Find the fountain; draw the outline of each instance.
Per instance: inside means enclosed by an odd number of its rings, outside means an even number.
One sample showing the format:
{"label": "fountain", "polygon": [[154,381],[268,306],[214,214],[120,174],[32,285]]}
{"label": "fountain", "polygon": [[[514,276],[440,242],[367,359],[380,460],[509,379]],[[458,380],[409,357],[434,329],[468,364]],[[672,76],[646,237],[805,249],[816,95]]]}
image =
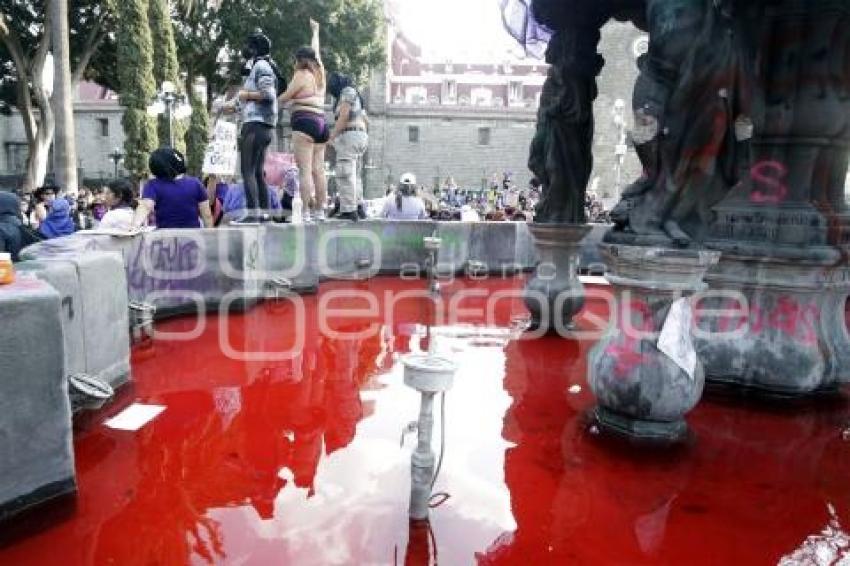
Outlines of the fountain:
{"label": "fountain", "polygon": [[[445,433],[445,393],[452,387],[457,367],[450,359],[435,355],[435,340],[429,338],[427,353],[415,353],[405,356],[402,360],[404,367],[404,383],[421,394],[419,417],[415,427],[417,431],[417,445],[411,457],[411,492],[409,514],[412,521],[428,521],[432,491],[442,463]],[[435,236],[424,237],[424,244],[429,253],[429,289],[435,302],[439,296],[439,285],[437,281],[436,254],[441,244],[441,239]],[[442,437],[440,460],[435,468],[436,459],[432,446],[434,400],[437,394],[441,394],[442,421],[441,425]],[[430,325],[427,332],[430,338]]]}

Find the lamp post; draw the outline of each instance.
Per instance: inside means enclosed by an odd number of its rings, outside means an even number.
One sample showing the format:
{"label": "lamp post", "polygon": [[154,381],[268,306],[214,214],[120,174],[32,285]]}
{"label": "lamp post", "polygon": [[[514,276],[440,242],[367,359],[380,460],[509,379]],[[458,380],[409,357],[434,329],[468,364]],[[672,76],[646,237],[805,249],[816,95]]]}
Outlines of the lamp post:
{"label": "lamp post", "polygon": [[616,196],[619,197],[621,186],[623,164],[627,151],[626,121],[625,116],[625,102],[621,99],[617,99],[614,103],[612,110],[612,120],[617,130],[617,142],[615,145]]}
{"label": "lamp post", "polygon": [[119,163],[124,159],[124,154],[120,148],[116,147],[108,156],[112,161],[114,165],[114,178],[117,179],[118,177],[118,169]]}
{"label": "lamp post", "polygon": [[367,152],[364,156],[365,163],[362,168],[362,174],[360,177],[362,186],[359,191],[359,200],[362,200],[366,198],[366,194],[368,190],[368,184],[371,177],[371,171],[375,170],[378,168],[374,163],[372,157]]}
{"label": "lamp post", "polygon": [[168,144],[170,148],[174,146],[172,122],[174,118],[181,119],[188,118],[192,113],[192,109],[185,95],[176,91],[174,83],[170,81],[163,81],[159,92],[157,93],[152,102],[147,108],[148,115],[153,116],[166,115],[168,132]]}

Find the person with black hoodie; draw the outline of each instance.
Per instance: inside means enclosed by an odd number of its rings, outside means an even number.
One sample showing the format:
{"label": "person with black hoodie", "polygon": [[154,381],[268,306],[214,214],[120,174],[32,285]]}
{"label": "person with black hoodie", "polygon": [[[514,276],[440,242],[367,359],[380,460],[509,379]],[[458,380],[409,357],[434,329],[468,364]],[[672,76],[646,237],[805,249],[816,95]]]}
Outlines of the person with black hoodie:
{"label": "person with black hoodie", "polygon": [[6,252],[12,254],[12,261],[18,261],[18,255],[24,244],[23,223],[21,216],[21,207],[19,198],[15,194],[8,192],[0,191],[0,252]]}

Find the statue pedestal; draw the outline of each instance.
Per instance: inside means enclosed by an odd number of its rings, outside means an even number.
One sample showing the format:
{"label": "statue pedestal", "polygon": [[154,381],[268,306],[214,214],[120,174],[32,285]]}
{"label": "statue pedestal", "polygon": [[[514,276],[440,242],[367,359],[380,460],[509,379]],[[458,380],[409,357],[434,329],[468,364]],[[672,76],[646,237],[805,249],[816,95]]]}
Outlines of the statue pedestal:
{"label": "statue pedestal", "polygon": [[667,441],[680,440],[688,430],[683,416],[694,407],[701,397],[704,385],[703,368],[692,350],[694,364],[689,371],[658,348],[659,335],[668,321],[686,345],[690,339],[691,326],[685,316],[678,325],[668,316],[675,301],[704,289],[703,276],[719,257],[717,252],[609,245],[601,245],[601,250],[609,269],[608,279],[615,295],[616,312],[611,312],[611,327],[607,336],[594,347],[589,357],[589,384],[598,401],[597,418],[602,427],[631,437]]}
{"label": "statue pedestal", "polygon": [[850,338],[846,321],[845,308],[850,292],[850,269],[838,249],[823,247],[804,248],[775,246],[768,250],[764,244],[739,244],[713,241],[711,248],[723,250],[721,262],[705,276],[712,291],[724,295],[711,297],[703,301],[696,346],[706,370],[707,380],[762,390],[773,394],[797,396],[833,389],[850,381]]}
{"label": "statue pedestal", "polygon": [[525,303],[531,314],[530,330],[546,330],[546,332],[564,334],[573,326],[572,319],[584,306],[584,288],[578,277],[578,265],[582,241],[591,230],[591,226],[572,224],[530,224],[529,229],[533,236],[540,260],[533,277],[526,285]]}

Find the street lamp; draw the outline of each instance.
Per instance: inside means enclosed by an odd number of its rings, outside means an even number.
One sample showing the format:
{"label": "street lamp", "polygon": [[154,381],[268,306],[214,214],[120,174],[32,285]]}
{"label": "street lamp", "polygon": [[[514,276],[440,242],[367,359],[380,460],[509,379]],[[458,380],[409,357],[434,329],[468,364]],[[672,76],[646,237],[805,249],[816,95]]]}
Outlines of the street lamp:
{"label": "street lamp", "polygon": [[125,154],[121,150],[120,148],[116,147],[112,152],[107,155],[113,161],[114,165],[114,178],[118,179],[118,168],[119,164],[123,159]]}
{"label": "street lamp", "polygon": [[611,112],[614,125],[617,129],[617,142],[615,146],[616,193],[618,197],[620,193],[623,165],[627,150],[627,141],[625,111],[625,102],[621,99],[616,99]]}
{"label": "street lamp", "polygon": [[160,92],[156,94],[152,102],[147,108],[148,115],[155,117],[164,114],[166,115],[168,131],[168,138],[170,148],[174,146],[172,121],[174,117],[178,120],[188,118],[192,113],[192,109],[186,96],[176,91],[174,83],[170,81],[163,81]]}
{"label": "street lamp", "polygon": [[366,199],[366,192],[371,175],[370,172],[379,168],[374,163],[372,157],[367,153],[364,155],[365,163],[362,168],[362,174],[359,178],[362,186],[357,189],[361,199]]}

